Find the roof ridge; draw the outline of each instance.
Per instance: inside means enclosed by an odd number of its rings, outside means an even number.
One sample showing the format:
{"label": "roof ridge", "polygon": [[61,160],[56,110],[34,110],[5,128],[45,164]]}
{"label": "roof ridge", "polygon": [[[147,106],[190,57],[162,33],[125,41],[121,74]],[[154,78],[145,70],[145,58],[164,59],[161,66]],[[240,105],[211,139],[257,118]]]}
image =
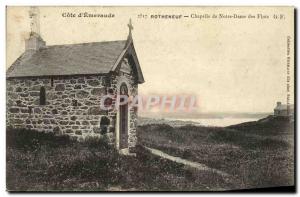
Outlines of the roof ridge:
{"label": "roof ridge", "polygon": [[94,42],[87,42],[79,43],[69,44],[65,44],[49,45],[45,46],[44,48],[59,46],[68,46],[81,45],[94,44],[101,43],[105,43],[120,42],[126,42],[126,40],[112,40],[114,41],[110,41]]}

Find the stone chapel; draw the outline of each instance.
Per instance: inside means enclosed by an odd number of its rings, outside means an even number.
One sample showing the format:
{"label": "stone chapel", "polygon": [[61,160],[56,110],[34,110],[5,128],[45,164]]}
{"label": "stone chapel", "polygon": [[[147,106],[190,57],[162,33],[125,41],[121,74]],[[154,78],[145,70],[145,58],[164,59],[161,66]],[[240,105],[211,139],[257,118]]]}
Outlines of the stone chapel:
{"label": "stone chapel", "polygon": [[136,135],[137,119],[137,107],[129,108],[127,104],[122,105],[105,110],[100,107],[101,98],[105,95],[112,95],[111,99],[106,100],[107,104],[114,105],[117,101],[116,95],[125,94],[129,96],[136,96],[138,93],[138,84],[144,83],[144,79],[134,46],[131,32],[133,28],[131,22],[128,24],[129,30],[129,34],[127,40],[60,45],[47,46],[45,41],[41,37],[39,33],[38,22],[38,12],[31,13],[32,26],[30,36],[25,42],[25,51],[10,67],[7,71],[6,85],[7,115],[6,122],[8,127],[33,129],[38,131],[53,132],[57,134],[66,134],[74,137],[80,140],[84,139],[88,136],[100,137],[105,135],[118,150],[123,150],[135,147],[137,139]]}

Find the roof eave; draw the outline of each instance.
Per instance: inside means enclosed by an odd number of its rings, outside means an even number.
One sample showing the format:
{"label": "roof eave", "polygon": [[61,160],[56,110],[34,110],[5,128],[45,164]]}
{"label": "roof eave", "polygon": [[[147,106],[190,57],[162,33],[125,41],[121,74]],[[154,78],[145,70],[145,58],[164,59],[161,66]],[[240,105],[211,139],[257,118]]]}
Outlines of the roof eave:
{"label": "roof eave", "polygon": [[29,76],[31,75],[17,76],[6,76],[7,79],[20,78],[38,78],[53,77],[64,77],[79,76],[89,76],[94,75],[92,76],[98,75],[105,76],[103,75],[107,75],[110,73],[108,72],[106,73],[93,73],[77,74],[71,74],[55,75],[33,75]]}

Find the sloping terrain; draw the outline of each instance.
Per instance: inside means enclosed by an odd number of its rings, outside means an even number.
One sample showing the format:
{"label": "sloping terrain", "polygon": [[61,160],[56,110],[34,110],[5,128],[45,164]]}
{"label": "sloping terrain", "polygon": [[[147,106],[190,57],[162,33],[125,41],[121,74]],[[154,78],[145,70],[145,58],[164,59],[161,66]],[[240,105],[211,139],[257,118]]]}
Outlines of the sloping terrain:
{"label": "sloping terrain", "polygon": [[70,140],[67,136],[56,136],[51,133],[43,133],[30,130],[23,130],[7,129],[7,190],[12,191],[188,191],[192,190],[203,191],[228,190],[232,186],[223,177],[215,173],[187,168],[183,165],[153,155],[142,147],[137,146],[137,157],[119,155],[117,151],[112,147],[108,145],[105,139],[90,139],[81,143]]}
{"label": "sloping terrain", "polygon": [[[294,123],[286,119],[279,119],[271,116],[262,120],[225,127],[204,127],[188,125],[179,127],[175,127],[165,124],[151,124],[138,127],[138,139],[140,144],[137,148],[137,157],[119,155],[115,149],[108,145],[106,139],[89,139],[84,142],[76,142],[65,136],[56,136],[51,133],[44,133],[28,130],[7,129],[7,190],[12,191],[196,191],[212,191],[244,189],[294,185]],[[196,169],[153,155],[142,146],[154,148],[169,154],[172,158],[179,157],[187,161],[195,162],[216,170],[226,173],[226,177],[208,170]]]}
{"label": "sloping terrain", "polygon": [[139,142],[143,145],[161,150],[171,155],[176,156],[192,161],[202,163],[208,166],[225,172],[232,175],[232,189],[244,189],[294,185],[294,122],[287,119],[278,118],[271,116],[261,120],[222,128],[218,127],[210,127],[190,126],[174,127],[159,124],[145,125],[139,127]]}

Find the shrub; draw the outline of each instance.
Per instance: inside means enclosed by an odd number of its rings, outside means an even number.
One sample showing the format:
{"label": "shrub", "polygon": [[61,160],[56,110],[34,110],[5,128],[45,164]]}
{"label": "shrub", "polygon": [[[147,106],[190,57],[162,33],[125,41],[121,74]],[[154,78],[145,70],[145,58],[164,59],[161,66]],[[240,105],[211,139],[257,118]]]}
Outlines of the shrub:
{"label": "shrub", "polygon": [[58,147],[62,146],[71,145],[74,141],[75,140],[71,140],[69,136],[63,135],[57,136],[53,133],[38,132],[38,131],[27,129],[16,129],[8,128],[6,134],[6,142],[8,147],[9,147],[26,150],[33,150],[38,149],[42,146],[45,145],[51,147]]}
{"label": "shrub", "polygon": [[106,151],[113,148],[110,144],[108,139],[106,135],[104,135],[100,137],[87,137],[80,143],[84,146],[86,146],[90,148],[97,149],[102,151]]}
{"label": "shrub", "polygon": [[235,130],[223,130],[225,131],[220,131],[212,133],[209,136],[210,139],[216,142],[220,142],[225,143],[237,145],[243,148],[248,149],[285,149],[289,148],[289,144],[286,142],[282,140],[273,139],[260,137],[261,136],[256,136],[248,135],[243,132]]}

